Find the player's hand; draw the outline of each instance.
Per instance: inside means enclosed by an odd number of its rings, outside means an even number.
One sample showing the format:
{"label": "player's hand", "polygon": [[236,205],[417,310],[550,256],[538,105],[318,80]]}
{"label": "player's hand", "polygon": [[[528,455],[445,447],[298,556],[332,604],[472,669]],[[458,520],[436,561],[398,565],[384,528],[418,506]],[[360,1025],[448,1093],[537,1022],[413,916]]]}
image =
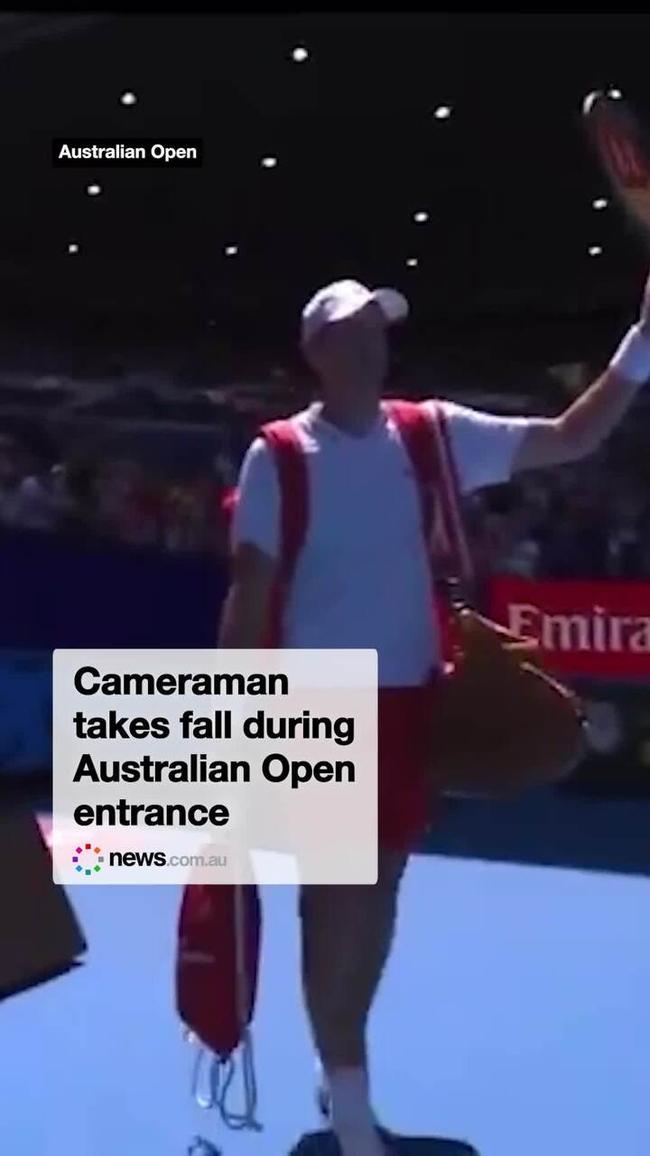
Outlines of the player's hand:
{"label": "player's hand", "polygon": [[649,274],[645,287],[640,314],[640,327],[645,336],[650,338],[650,276]]}

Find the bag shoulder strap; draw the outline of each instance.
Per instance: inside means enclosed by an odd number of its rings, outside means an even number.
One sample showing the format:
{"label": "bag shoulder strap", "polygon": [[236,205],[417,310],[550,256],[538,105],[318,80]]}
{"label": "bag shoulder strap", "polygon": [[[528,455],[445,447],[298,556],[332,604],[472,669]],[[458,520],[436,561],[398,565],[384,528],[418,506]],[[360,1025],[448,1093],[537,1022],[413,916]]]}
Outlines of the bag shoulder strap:
{"label": "bag shoulder strap", "polygon": [[282,419],[267,424],[259,431],[274,455],[277,470],[280,499],[280,542],[279,569],[272,595],[266,644],[271,647],[281,646],[283,634],[283,618],[288,594],[294,575],[296,564],[307,534],[309,494],[306,457],[294,424],[290,419]]}
{"label": "bag shoulder strap", "polygon": [[290,419],[282,419],[268,423],[262,427],[260,433],[273,453],[277,469],[280,499],[280,574],[282,585],[286,588],[292,580],[296,563],[306,535],[308,519],[308,483],[305,454],[294,424]]}
{"label": "bag shoulder strap", "polygon": [[397,427],[403,444],[411,462],[417,483],[421,506],[423,531],[427,547],[430,542],[434,523],[435,507],[434,496],[438,473],[435,440],[433,436],[432,423],[428,421],[422,409],[417,403],[402,400],[392,399],[384,402],[383,407]]}
{"label": "bag shoulder strap", "polygon": [[422,404],[401,400],[390,400],[384,403],[385,409],[396,424],[415,473],[421,502],[423,527],[429,555],[437,502],[442,519],[442,528],[455,570],[454,577],[469,587],[473,583],[474,570],[462,516],[459,483],[449,439],[446,419],[442,407],[436,404],[433,414]]}
{"label": "bag shoulder strap", "polygon": [[433,426],[437,444],[440,475],[440,489],[446,523],[449,528],[449,539],[453,546],[457,562],[457,575],[467,590],[471,590],[477,580],[463,513],[460,480],[452,447],[448,420],[441,404],[435,402]]}

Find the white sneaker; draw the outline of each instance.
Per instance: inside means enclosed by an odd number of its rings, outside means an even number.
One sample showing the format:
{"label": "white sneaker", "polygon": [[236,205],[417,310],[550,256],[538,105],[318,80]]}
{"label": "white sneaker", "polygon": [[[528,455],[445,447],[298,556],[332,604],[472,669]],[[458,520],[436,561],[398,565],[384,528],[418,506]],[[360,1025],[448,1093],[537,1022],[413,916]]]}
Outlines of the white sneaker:
{"label": "white sneaker", "polygon": [[[331,1098],[325,1074],[321,1064],[317,1061],[315,1066],[316,1072],[316,1079],[315,1098],[317,1109],[324,1125],[331,1125]],[[383,1152],[388,1156],[391,1134],[384,1128],[377,1124],[378,1137],[381,1143]]]}
{"label": "white sneaker", "polygon": [[316,1102],[318,1110],[322,1120],[327,1123],[331,1120],[331,1103],[329,1091],[325,1086],[319,1086],[316,1090]]}

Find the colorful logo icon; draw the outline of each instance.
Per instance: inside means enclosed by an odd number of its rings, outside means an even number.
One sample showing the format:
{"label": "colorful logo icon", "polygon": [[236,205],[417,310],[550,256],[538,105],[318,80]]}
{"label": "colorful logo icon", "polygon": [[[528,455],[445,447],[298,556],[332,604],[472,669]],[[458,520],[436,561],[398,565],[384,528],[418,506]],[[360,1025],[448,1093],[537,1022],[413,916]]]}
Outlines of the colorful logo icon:
{"label": "colorful logo icon", "polygon": [[[76,865],[75,869],[78,873],[82,873],[86,876],[91,876],[99,872],[104,861],[104,857],[101,854],[101,848],[97,847],[92,848],[92,844],[88,843],[83,847],[79,845],[72,857],[72,862]],[[81,862],[82,856],[85,861],[90,861],[91,866],[86,866]]]}

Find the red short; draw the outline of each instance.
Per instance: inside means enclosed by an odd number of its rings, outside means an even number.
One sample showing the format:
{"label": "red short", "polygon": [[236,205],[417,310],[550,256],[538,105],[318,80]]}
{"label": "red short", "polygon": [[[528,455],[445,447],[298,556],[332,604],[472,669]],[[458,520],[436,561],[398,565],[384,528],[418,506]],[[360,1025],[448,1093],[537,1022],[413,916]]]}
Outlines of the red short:
{"label": "red short", "polygon": [[415,847],[434,818],[438,803],[427,773],[427,766],[430,756],[432,718],[435,708],[436,683],[427,686],[398,688],[380,688],[378,706],[378,776],[379,846],[395,850],[409,850]]}

